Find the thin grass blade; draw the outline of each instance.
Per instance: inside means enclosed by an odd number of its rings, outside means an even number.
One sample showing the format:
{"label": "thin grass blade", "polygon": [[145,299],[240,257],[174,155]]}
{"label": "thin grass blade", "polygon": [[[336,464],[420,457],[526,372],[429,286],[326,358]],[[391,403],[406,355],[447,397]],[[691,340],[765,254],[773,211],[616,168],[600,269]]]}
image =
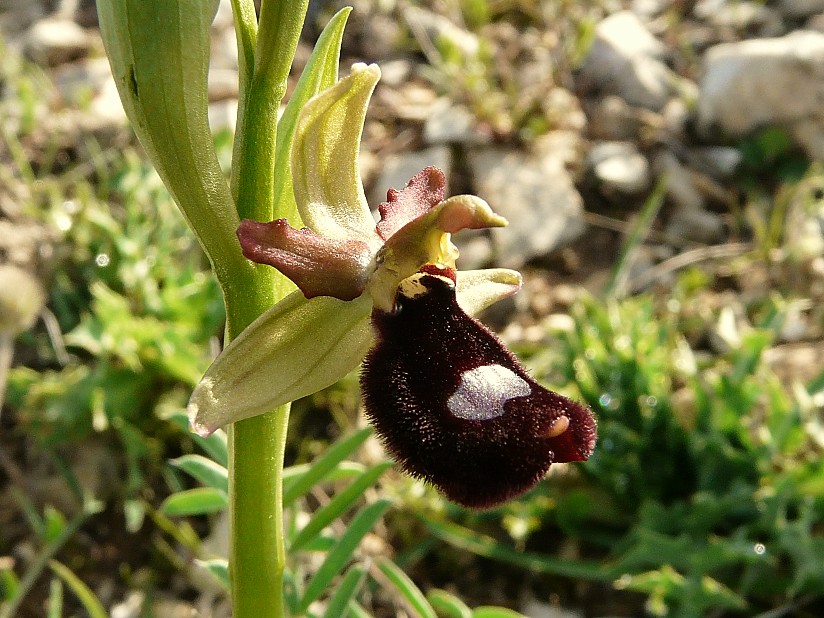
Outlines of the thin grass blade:
{"label": "thin grass blade", "polygon": [[345,489],[339,493],[327,504],[316,512],[312,518],[302,530],[295,537],[289,549],[290,553],[297,551],[313,540],[322,530],[350,508],[354,504],[367,488],[371,487],[386,470],[393,465],[390,461],[369,469]]}
{"label": "thin grass blade", "polygon": [[398,591],[409,608],[422,618],[438,618],[435,611],[422,592],[406,574],[396,565],[391,561],[387,559],[381,559],[378,563],[379,570],[392,586]]}
{"label": "thin grass blade", "polygon": [[165,499],[158,510],[163,514],[169,516],[178,516],[199,515],[213,513],[220,511],[228,505],[228,495],[223,491],[208,487],[203,487],[183,491],[172,495]]}
{"label": "thin grass blade", "polygon": [[188,454],[169,461],[171,464],[187,473],[204,486],[228,492],[228,470],[223,466],[203,456],[194,454]]}
{"label": "thin grass blade", "polygon": [[48,563],[53,572],[66,583],[81,603],[88,614],[89,618],[107,618],[107,613],[101,603],[87,585],[68,568],[60,562],[52,559]]}
{"label": "thin grass blade", "polygon": [[312,602],[319,598],[335,577],[351,559],[354,552],[361,540],[383,514],[390,505],[389,500],[381,500],[362,508],[349,524],[347,529],[335,547],[331,549],[323,563],[307,586],[298,608],[298,614],[304,613]]}
{"label": "thin grass blade", "polygon": [[324,618],[346,618],[350,602],[353,600],[359,591],[365,579],[366,571],[363,567],[356,565],[349,569],[333,594],[330,599],[324,614]]}
{"label": "thin grass blade", "polygon": [[365,428],[346,438],[339,441],[329,448],[323,456],[313,463],[307,472],[284,488],[284,506],[288,506],[295,500],[306,493],[316,484],[325,478],[341,462],[352,454],[371,434],[371,428]]}

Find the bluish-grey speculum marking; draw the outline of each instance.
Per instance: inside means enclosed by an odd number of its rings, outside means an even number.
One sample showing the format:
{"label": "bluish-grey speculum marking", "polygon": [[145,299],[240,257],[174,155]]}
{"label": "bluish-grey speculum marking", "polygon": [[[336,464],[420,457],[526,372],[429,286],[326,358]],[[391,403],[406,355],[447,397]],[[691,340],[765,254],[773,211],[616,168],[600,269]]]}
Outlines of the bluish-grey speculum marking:
{"label": "bluish-grey speculum marking", "polygon": [[448,410],[456,417],[469,420],[487,420],[501,416],[505,413],[504,404],[512,398],[527,396],[532,392],[528,383],[508,368],[498,364],[482,365],[461,374],[461,380],[456,390],[447,401]]}

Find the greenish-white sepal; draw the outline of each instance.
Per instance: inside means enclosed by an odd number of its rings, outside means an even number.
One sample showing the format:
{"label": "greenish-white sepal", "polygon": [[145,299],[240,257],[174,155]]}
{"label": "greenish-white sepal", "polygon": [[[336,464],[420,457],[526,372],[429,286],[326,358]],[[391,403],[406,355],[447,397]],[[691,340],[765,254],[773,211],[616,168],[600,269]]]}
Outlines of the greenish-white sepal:
{"label": "greenish-white sepal", "polygon": [[522,285],[522,276],[516,271],[507,269],[498,268],[457,272],[457,300],[460,307],[469,315],[474,315],[495,303],[517,293]]}
{"label": "greenish-white sepal", "polygon": [[239,221],[228,186],[217,159],[208,122],[207,77],[208,73],[212,6],[199,0],[99,0],[97,4],[101,33],[121,100],[135,132],[151,161],[183,212],[211,260],[222,283],[226,283],[226,272],[245,268],[234,233]]}
{"label": "greenish-white sepal", "polygon": [[371,311],[371,300],[365,295],[349,302],[327,297],[318,297],[308,300],[299,292],[294,292],[266,312],[232,341],[207,371],[191,396],[187,410],[192,430],[204,437],[223,425],[268,412],[283,404],[314,393],[335,383],[361,362],[372,343],[372,334],[369,318]]}
{"label": "greenish-white sepal", "polygon": [[286,218],[291,226],[297,229],[302,226],[292,187],[292,176],[290,162],[292,143],[300,111],[311,97],[334,85],[338,78],[338,68],[342,38],[351,7],[343,7],[329,22],[318,39],[293,93],[279,121],[277,131],[275,186],[275,200],[278,216]]}
{"label": "greenish-white sepal", "polygon": [[339,240],[357,239],[365,242],[376,250],[381,244],[375,229],[375,223],[365,197],[358,165],[359,146],[367,108],[372,93],[381,76],[377,65],[354,64],[349,75],[315,97],[304,106],[299,117],[292,146],[291,162],[295,197],[303,223],[318,234]]}

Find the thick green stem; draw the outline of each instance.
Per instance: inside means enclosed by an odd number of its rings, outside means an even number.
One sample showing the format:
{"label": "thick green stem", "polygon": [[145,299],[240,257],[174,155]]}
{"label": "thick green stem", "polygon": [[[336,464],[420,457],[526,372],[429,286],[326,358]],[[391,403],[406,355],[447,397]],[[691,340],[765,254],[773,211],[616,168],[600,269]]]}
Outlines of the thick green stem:
{"label": "thick green stem", "polygon": [[[282,476],[289,412],[288,404],[268,413],[236,423],[229,430],[230,463],[229,467],[231,532],[230,567],[233,618],[278,618],[284,616],[283,595],[283,576],[286,559],[283,524]],[[240,217],[266,221],[278,217],[278,207],[274,202],[275,151],[278,108],[286,90],[286,84],[309,0],[263,0],[256,37],[248,23],[249,11],[241,11],[239,29],[250,36],[243,37],[240,51],[245,55],[243,88],[233,164],[232,187]],[[226,295],[228,340],[234,338],[253,320],[288,293],[287,281],[270,268],[257,266],[253,277],[255,284],[253,288]],[[255,43],[254,69],[248,66],[249,48]],[[235,0],[236,11],[251,3]]]}

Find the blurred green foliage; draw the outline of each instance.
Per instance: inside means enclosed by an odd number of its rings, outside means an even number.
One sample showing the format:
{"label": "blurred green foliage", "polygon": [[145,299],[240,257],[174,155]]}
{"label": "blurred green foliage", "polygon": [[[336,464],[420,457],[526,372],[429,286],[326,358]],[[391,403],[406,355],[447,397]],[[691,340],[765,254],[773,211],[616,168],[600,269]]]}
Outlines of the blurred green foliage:
{"label": "blurred green foliage", "polygon": [[195,384],[210,362],[209,339],[219,333],[224,316],[220,294],[197,245],[158,177],[132,150],[110,168],[111,176],[99,187],[80,182],[64,195],[55,196],[46,206],[44,218],[63,233],[59,249],[61,267],[54,272],[50,303],[71,356],[66,366],[37,368],[17,367],[10,376],[9,401],[16,409],[21,424],[49,445],[70,442],[113,425],[117,430],[129,422],[141,428],[152,421],[156,407],[175,391],[178,403],[185,404],[185,390]]}

